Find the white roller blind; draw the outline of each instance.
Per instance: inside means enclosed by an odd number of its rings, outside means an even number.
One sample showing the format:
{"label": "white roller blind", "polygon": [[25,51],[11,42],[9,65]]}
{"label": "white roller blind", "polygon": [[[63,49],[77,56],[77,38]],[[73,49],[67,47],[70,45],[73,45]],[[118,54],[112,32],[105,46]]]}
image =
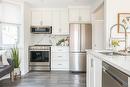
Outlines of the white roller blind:
{"label": "white roller blind", "polygon": [[10,45],[17,44],[18,40],[18,26],[9,24],[2,24],[2,29],[1,27],[2,31],[2,44],[5,45]]}
{"label": "white roller blind", "polygon": [[18,33],[21,23],[21,6],[17,4],[4,2],[0,2],[0,23],[1,21],[0,28],[1,28],[0,31],[0,43],[2,46],[6,46],[15,45],[18,43],[19,36],[18,35],[19,31]]}
{"label": "white roller blind", "polygon": [[[0,9],[1,11],[0,12],[3,12],[0,15],[2,17],[1,20],[2,22],[6,22],[6,23],[15,23],[15,24],[21,24],[21,9],[19,5],[16,4],[11,4],[11,3],[2,3],[2,4],[0,4],[1,6],[0,6],[1,9]],[[2,6],[2,7],[1,7]]]}

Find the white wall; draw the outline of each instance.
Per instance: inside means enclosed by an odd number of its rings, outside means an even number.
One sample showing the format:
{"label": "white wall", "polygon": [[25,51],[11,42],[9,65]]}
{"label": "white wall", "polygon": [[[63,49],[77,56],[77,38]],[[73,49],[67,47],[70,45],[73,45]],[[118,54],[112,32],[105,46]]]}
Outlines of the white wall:
{"label": "white wall", "polygon": [[23,3],[22,6],[22,18],[23,16],[22,20],[23,18],[22,22],[22,26],[20,30],[20,45],[19,43],[20,53],[21,62],[20,66],[22,74],[22,75],[26,74],[29,70],[29,67],[28,66],[30,65],[28,64],[29,62],[28,58],[29,60],[28,55],[28,47],[30,44],[30,35],[31,37],[30,32],[30,16],[31,16],[30,12],[31,14],[30,10],[29,5],[25,3]]}
{"label": "white wall", "polygon": [[30,35],[31,37],[30,32],[30,22],[31,18],[30,20],[31,16],[31,12],[30,8],[28,4],[24,3],[24,66],[23,70],[24,68],[24,73],[27,73],[29,70],[29,60],[28,56],[29,58],[28,53],[29,53],[28,48],[31,43],[30,38],[31,40]]}
{"label": "white wall", "polygon": [[[109,40],[109,31],[111,26],[115,24],[117,24],[117,14],[120,13],[130,13],[130,4],[129,6],[130,0],[105,0],[105,18],[106,24],[105,22],[106,26],[106,48],[108,48],[109,43],[108,38]],[[130,47],[130,40],[127,42],[129,42],[128,44]],[[120,36],[124,35],[125,34],[120,34]],[[130,33],[129,36],[130,38]]]}

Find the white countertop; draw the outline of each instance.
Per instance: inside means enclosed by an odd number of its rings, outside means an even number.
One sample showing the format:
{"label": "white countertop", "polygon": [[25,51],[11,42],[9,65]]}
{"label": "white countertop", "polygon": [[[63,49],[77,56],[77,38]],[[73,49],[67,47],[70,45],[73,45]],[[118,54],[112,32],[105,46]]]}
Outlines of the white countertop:
{"label": "white countertop", "polygon": [[129,75],[130,77],[130,56],[110,56],[104,55],[98,52],[104,52],[105,50],[100,51],[102,50],[85,50],[89,53],[95,55],[95,56],[103,61],[104,61],[116,68]]}

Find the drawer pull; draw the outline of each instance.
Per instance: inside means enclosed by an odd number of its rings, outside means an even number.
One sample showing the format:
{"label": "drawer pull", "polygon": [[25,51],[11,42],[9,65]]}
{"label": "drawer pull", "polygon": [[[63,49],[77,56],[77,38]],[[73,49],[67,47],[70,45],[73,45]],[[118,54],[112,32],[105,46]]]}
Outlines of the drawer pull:
{"label": "drawer pull", "polygon": [[64,51],[62,50],[57,50],[60,51]]}
{"label": "drawer pull", "polygon": [[63,56],[59,56],[57,57],[61,57]]}
{"label": "drawer pull", "polygon": [[61,65],[63,64],[59,64],[57,65]]}

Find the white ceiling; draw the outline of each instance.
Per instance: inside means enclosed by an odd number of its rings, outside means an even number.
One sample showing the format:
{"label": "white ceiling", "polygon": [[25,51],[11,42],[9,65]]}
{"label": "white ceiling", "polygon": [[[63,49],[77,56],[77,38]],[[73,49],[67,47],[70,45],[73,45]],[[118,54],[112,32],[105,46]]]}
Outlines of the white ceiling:
{"label": "white ceiling", "polygon": [[91,5],[91,3],[95,0],[23,0],[28,3],[33,7],[38,7],[36,8],[45,7],[51,7],[49,8],[54,7],[66,7],[76,5]]}

